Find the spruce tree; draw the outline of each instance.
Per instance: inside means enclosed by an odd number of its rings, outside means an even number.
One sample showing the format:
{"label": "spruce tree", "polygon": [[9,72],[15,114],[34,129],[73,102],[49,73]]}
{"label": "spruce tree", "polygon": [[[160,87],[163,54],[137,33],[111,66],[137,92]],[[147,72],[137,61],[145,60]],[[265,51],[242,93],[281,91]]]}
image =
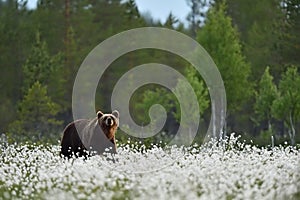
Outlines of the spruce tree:
{"label": "spruce tree", "polygon": [[174,24],[175,25],[180,21],[171,13],[170,13],[167,18],[166,23],[165,21],[164,27],[172,29],[174,28]]}
{"label": "spruce tree", "polygon": [[260,122],[267,121],[268,125],[268,131],[272,130],[271,122],[272,118],[272,111],[271,113],[273,103],[278,97],[278,93],[276,85],[273,82],[273,77],[270,73],[269,71],[269,67],[267,67],[259,83],[258,87],[258,91],[256,94],[256,101],[254,107],[255,113],[257,114],[259,123]]}
{"label": "spruce tree", "polygon": [[36,41],[31,50],[30,54],[26,60],[22,68],[23,70],[23,78],[24,76],[22,92],[26,93],[31,86],[36,82],[39,81],[43,86],[47,86],[48,92],[50,97],[57,103],[64,107],[66,106],[67,102],[65,102],[64,93],[65,95],[65,82],[66,78],[63,76],[68,75],[63,72],[63,62],[62,55],[58,54],[53,56],[49,54],[47,44],[46,42],[41,40],[40,32],[37,32],[36,37]]}
{"label": "spruce tree", "polygon": [[[237,29],[232,24],[231,18],[225,14],[226,7],[225,2],[211,7],[207,14],[206,24],[204,26],[197,34],[197,41],[203,46],[213,59],[220,72],[223,79],[226,91],[227,103],[228,108],[227,113],[227,118],[241,110],[249,98],[252,93],[252,86],[248,79],[250,75],[250,65],[246,61],[242,53],[242,48]],[[234,119],[229,121],[227,121],[229,126],[233,128]]]}
{"label": "spruce tree", "polygon": [[[21,102],[19,103],[19,107],[17,113],[17,120],[9,125],[9,132],[13,138],[14,138],[18,141],[26,140],[37,141],[44,139],[50,138],[52,134],[56,131],[58,131],[58,127],[62,122],[55,118],[60,109],[59,105],[53,102],[47,94],[47,90],[46,86],[42,86],[40,82],[36,81],[28,90],[25,95]],[[58,134],[54,134],[55,137],[59,138]]]}

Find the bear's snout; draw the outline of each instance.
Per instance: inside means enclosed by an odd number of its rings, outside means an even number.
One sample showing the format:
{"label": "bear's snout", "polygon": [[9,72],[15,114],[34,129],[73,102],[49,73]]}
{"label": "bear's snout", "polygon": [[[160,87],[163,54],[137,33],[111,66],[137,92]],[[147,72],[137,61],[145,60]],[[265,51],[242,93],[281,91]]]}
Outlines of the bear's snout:
{"label": "bear's snout", "polygon": [[112,126],[114,122],[112,118],[110,117],[109,116],[106,120],[106,125],[111,126]]}

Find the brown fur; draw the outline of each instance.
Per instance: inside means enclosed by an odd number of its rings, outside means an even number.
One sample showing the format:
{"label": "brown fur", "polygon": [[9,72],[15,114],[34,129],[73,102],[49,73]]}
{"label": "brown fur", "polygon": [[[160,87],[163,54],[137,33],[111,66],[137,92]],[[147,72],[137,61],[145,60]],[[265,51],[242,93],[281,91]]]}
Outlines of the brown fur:
{"label": "brown fur", "polygon": [[[91,120],[83,119],[72,122],[66,126],[63,135],[61,142],[61,150],[60,155],[70,158],[74,155],[77,157],[80,156],[86,156],[94,154],[102,154],[105,152],[116,153],[116,149],[115,134],[117,130],[119,123],[119,112],[115,111],[111,114],[104,114],[100,111],[97,112],[97,117]],[[105,121],[108,117],[113,124],[106,124],[107,120]],[[105,150],[109,148],[109,151]]]}

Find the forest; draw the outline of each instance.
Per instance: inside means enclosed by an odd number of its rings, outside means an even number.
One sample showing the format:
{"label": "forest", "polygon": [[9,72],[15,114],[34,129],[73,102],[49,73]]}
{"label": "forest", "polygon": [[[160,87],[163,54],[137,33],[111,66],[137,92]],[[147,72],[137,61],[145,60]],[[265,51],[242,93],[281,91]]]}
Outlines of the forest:
{"label": "forest", "polygon": [[[134,0],[123,1],[119,0],[39,0],[35,9],[28,9],[26,0],[0,0],[0,103],[0,134],[7,136],[10,141],[28,141],[57,143],[66,124],[72,121],[72,91],[77,71],[87,54],[97,45],[106,39],[125,30],[142,27],[163,27],[181,32],[196,40],[211,56],[219,69],[225,85],[227,100],[226,126],[224,132],[229,134],[233,132],[240,134],[246,141],[251,141],[259,145],[269,145],[272,137],[276,144],[288,143],[294,145],[300,142],[300,12],[300,0],[214,0],[186,0],[191,12],[187,15],[188,25],[180,21],[171,12],[164,22],[154,20],[149,13],[140,13]],[[113,87],[124,73],[138,65],[154,62],[171,66],[183,74],[197,91],[202,126],[195,141],[200,144],[207,128],[211,114],[209,94],[206,86],[200,75],[195,72],[185,60],[169,52],[152,49],[145,49],[128,53],[115,60],[102,78],[97,90],[95,107],[105,112],[110,112],[110,100]],[[149,123],[148,111],[151,105],[159,103],[168,110],[168,119],[161,134],[148,140],[159,140],[166,135],[171,136],[177,130],[180,117],[178,103],[170,91],[156,85],[146,85],[135,92],[130,101],[131,114],[138,124],[143,125]]]}

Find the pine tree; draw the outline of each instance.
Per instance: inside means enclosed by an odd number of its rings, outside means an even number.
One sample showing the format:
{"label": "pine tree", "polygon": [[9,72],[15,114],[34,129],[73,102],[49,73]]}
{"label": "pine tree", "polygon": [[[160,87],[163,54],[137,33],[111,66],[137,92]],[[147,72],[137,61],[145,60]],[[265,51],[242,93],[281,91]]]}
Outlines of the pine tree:
{"label": "pine tree", "polygon": [[205,11],[208,6],[209,8],[209,0],[186,0],[188,5],[190,6],[191,10],[187,17],[187,21],[188,20],[190,24],[191,34],[193,38],[195,38],[200,27],[203,23],[205,18]]}

